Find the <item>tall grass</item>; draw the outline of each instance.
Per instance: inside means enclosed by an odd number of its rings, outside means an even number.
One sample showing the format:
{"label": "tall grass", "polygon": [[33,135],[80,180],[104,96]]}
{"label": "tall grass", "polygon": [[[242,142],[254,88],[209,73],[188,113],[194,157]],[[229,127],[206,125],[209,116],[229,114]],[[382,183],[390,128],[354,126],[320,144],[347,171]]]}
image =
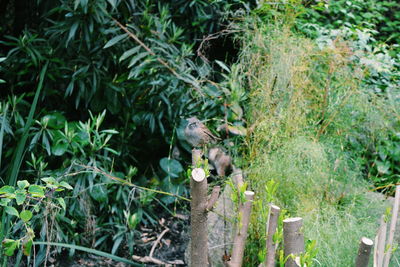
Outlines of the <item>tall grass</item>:
{"label": "tall grass", "polygon": [[273,179],[279,183],[277,191],[273,197],[276,204],[287,210],[290,216],[301,216],[304,220],[304,233],[306,238],[316,240],[319,251],[315,260],[315,266],[353,266],[360,237],[365,236],[373,239],[378,226],[378,217],[386,210],[383,201],[372,198],[367,193],[369,185],[363,180],[361,168],[355,159],[354,152],[346,150],[347,140],[361,129],[368,139],[383,133],[387,125],[386,114],[380,100],[362,90],[361,82],[363,75],[362,69],[348,60],[352,52],[345,42],[338,40],[333,48],[320,50],[312,41],[294,33],[291,29],[291,25],[281,21],[266,23],[254,17],[244,22],[241,26],[244,32],[241,38],[243,46],[239,66],[242,70],[239,76],[242,86],[248,87],[250,91],[247,119],[252,131],[247,140],[249,149],[247,156],[248,168],[248,180],[252,189],[256,191],[257,200],[254,209],[248,251],[247,266],[256,266],[259,262],[256,256],[262,254],[265,240],[265,228],[268,196],[266,189],[267,182]]}

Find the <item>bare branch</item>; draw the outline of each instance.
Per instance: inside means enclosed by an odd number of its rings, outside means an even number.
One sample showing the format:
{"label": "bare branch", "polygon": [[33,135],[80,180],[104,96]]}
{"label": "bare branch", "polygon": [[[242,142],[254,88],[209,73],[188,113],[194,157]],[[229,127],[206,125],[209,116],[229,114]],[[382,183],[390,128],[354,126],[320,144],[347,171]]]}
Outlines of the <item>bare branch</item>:
{"label": "bare branch", "polygon": [[218,199],[219,195],[221,189],[220,186],[215,186],[213,189],[211,194],[210,195],[207,205],[206,210],[209,211],[213,209],[215,203]]}

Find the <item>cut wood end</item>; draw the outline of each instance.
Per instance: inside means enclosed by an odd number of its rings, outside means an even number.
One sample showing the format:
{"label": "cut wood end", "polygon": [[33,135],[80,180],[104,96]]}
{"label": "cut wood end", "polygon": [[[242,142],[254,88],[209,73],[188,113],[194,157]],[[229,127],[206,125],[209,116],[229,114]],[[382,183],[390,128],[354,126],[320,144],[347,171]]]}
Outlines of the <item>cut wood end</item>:
{"label": "cut wood end", "polygon": [[288,223],[300,221],[304,220],[300,217],[295,217],[293,218],[284,219],[283,221],[284,223]]}
{"label": "cut wood end", "polygon": [[254,196],[255,193],[252,191],[245,191],[244,194],[247,200],[253,200]]}
{"label": "cut wood end", "polygon": [[373,245],[373,241],[371,239],[364,237],[362,237],[361,242],[365,244],[365,245],[372,246]]}
{"label": "cut wood end", "polygon": [[278,210],[279,212],[280,208],[279,207],[273,204],[270,204],[270,207],[275,210]]}
{"label": "cut wood end", "polygon": [[205,171],[201,168],[196,168],[192,170],[192,177],[194,181],[198,182],[202,182],[206,177]]}

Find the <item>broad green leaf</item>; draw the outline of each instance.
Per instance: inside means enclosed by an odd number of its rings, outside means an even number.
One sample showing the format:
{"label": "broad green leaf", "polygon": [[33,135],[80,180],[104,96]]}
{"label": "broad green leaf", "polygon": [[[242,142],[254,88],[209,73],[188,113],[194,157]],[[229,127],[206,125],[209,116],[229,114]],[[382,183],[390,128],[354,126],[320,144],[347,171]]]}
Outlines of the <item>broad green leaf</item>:
{"label": "broad green leaf", "polygon": [[33,246],[33,241],[32,239],[28,239],[25,243],[24,242],[22,246],[23,250],[23,254],[26,256],[29,256],[31,252],[32,244]]}
{"label": "broad green leaf", "polygon": [[44,191],[42,186],[35,185],[31,185],[30,187],[29,185],[28,193],[32,194],[33,197],[44,197]]}
{"label": "broad green leaf", "polygon": [[17,181],[17,184],[20,189],[23,189],[29,186],[30,184],[27,180],[23,180],[21,181]]}
{"label": "broad green leaf", "polygon": [[107,202],[108,198],[108,193],[105,186],[101,185],[95,185],[92,187],[92,191],[91,189],[90,194],[93,198],[94,199],[99,202]]}
{"label": "broad green leaf", "polygon": [[63,182],[60,182],[60,186],[61,186],[67,189],[71,190],[74,188],[66,182],[65,181],[61,181]]}
{"label": "broad green leaf", "polygon": [[10,239],[6,239],[2,241],[2,244],[4,248],[4,254],[7,256],[11,256],[13,255],[15,250],[18,246],[19,245],[19,241]]}
{"label": "broad green leaf", "polygon": [[107,42],[103,48],[108,48],[116,44],[127,37],[128,37],[128,34],[124,33],[126,34],[123,34],[116,36]]}
{"label": "broad green leaf", "polygon": [[58,184],[58,183],[55,179],[54,177],[47,177],[40,179],[46,183],[53,184]]}
{"label": "broad green leaf", "polygon": [[24,222],[28,222],[32,217],[32,215],[33,215],[31,211],[27,210],[23,210],[22,212],[21,210],[20,217]]}
{"label": "broad green leaf", "polygon": [[17,204],[18,205],[19,205],[23,204],[26,198],[26,192],[17,192],[15,196]]}
{"label": "broad green leaf", "polygon": [[68,143],[63,142],[59,142],[52,146],[52,154],[56,156],[60,156],[64,154],[67,151],[68,147]]}
{"label": "broad green leaf", "polygon": [[19,217],[19,214],[17,210],[13,207],[8,206],[6,207],[5,208],[5,212],[10,215],[12,215],[18,217]]}
{"label": "broad green leaf", "polygon": [[6,83],[6,81],[2,79],[0,79],[0,84]]}
{"label": "broad green leaf", "polygon": [[7,205],[11,200],[12,199],[6,198],[0,198],[0,206],[7,206]]}
{"label": "broad green leaf", "polygon": [[66,206],[65,202],[63,198],[56,198],[56,199],[60,205],[64,210],[66,210]]}
{"label": "broad green leaf", "polygon": [[15,191],[14,187],[7,185],[0,188],[0,194],[11,194],[15,192]]}
{"label": "broad green leaf", "polygon": [[160,167],[168,174],[172,177],[178,177],[181,172],[183,171],[183,168],[179,161],[175,160],[176,159],[162,158],[160,161]]}
{"label": "broad green leaf", "polygon": [[54,112],[54,113],[44,116],[41,120],[42,124],[46,125],[50,128],[58,130],[63,128],[65,124],[66,120],[64,116],[60,113],[58,112]]}

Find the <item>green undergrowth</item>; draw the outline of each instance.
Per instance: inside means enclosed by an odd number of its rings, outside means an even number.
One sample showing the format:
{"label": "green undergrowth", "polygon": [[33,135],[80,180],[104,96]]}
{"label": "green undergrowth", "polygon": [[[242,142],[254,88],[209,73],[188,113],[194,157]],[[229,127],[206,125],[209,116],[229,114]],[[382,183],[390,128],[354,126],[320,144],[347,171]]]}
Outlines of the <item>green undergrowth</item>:
{"label": "green undergrowth", "polygon": [[[319,48],[314,41],[293,32],[291,23],[284,19],[276,19],[272,24],[253,17],[241,23],[242,33],[241,37],[242,49],[239,64],[240,71],[237,77],[241,84],[249,89],[249,99],[247,117],[250,130],[247,140],[248,185],[256,192],[256,200],[253,206],[252,221],[247,248],[246,266],[258,266],[265,249],[265,227],[268,211],[268,203],[272,198],[274,203],[288,211],[287,216],[304,218],[303,230],[306,239],[316,240],[318,252],[313,262],[315,266],[352,266],[354,262],[359,242],[362,236],[374,239],[378,224],[378,217],[384,213],[387,204],[377,197],[368,192],[371,188],[370,183],[363,178],[363,169],[357,158],[357,151],[351,151],[348,145],[349,139],[362,135],[371,142],[380,136],[384,136],[387,128],[390,124],[391,115],[385,107],[385,100],[363,89],[362,80],[367,70],[350,59],[353,52],[348,42],[338,39],[330,48]],[[268,194],[267,185],[272,179],[278,183],[277,189],[273,196]]]}

